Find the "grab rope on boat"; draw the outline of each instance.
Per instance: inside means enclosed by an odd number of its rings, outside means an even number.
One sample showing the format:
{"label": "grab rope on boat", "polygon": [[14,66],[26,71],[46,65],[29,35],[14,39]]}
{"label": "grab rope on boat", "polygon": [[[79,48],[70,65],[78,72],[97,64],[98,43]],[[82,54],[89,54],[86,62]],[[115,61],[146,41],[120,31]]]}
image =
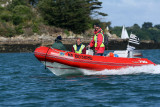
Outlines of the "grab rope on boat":
{"label": "grab rope on boat", "polygon": [[46,57],[50,48],[51,47],[49,47],[46,53],[45,58],[45,70],[46,68]]}

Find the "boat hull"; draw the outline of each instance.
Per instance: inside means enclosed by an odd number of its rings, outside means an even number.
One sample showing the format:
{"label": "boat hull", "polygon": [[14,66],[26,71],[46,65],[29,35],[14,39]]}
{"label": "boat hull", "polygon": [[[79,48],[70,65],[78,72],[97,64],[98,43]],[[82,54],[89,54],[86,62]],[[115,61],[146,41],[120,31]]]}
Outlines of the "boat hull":
{"label": "boat hull", "polygon": [[41,61],[41,63],[42,63],[54,74],[58,76],[61,75],[67,75],[65,74],[69,75],[73,74],[71,75],[76,74],[81,74],[79,75],[83,74],[83,73],[82,69],[78,68],[65,65],[60,63],[54,62],[47,62]]}
{"label": "boat hull", "polygon": [[149,60],[145,58],[126,58],[118,57],[100,56],[95,56],[82,54],[78,54],[71,52],[64,51],[62,50],[54,49],[46,47],[40,46],[42,47],[38,47],[35,51],[34,54],[37,59],[42,62],[46,62],[44,64],[47,62],[54,63],[54,62],[58,63],[71,67],[84,69],[91,70],[100,71],[106,69],[110,70],[113,69],[117,69],[126,68],[132,66],[140,66],[153,64],[154,66],[155,64]]}

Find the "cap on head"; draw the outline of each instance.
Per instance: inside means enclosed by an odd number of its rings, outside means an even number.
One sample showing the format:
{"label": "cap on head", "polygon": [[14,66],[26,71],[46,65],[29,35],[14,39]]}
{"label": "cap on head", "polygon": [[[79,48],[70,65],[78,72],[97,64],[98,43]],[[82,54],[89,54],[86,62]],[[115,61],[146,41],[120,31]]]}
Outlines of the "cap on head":
{"label": "cap on head", "polygon": [[55,39],[59,40],[63,40],[62,39],[61,35],[57,35],[59,36]]}
{"label": "cap on head", "polygon": [[100,27],[100,25],[99,24],[95,24],[96,27]]}

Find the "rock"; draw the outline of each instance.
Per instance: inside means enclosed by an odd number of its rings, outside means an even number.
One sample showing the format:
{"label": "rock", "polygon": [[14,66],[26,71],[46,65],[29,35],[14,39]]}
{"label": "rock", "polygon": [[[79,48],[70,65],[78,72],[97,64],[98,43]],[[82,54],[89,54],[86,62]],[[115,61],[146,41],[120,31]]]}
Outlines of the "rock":
{"label": "rock", "polygon": [[7,41],[8,39],[9,38],[1,37],[0,36],[0,41]]}
{"label": "rock", "polygon": [[68,36],[70,37],[66,37],[72,39],[76,37],[74,36]]}

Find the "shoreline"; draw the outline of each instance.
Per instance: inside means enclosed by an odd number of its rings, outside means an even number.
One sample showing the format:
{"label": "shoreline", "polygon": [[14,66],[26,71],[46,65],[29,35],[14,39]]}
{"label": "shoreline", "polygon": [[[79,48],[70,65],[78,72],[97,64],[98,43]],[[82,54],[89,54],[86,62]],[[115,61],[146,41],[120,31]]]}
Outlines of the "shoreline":
{"label": "shoreline", "polygon": [[[50,47],[54,43],[54,39],[42,39],[38,40],[32,39],[23,40],[17,39],[18,40],[13,40],[9,39],[11,40],[1,41],[0,42],[0,53],[6,53],[23,52],[34,52],[35,49],[40,46],[46,46]],[[125,50],[127,46],[128,42],[128,40],[116,39],[109,39],[109,44],[107,48],[106,46],[106,50]],[[136,47],[137,50],[142,49],[160,49],[160,43],[155,43],[151,41],[142,41],[141,44]],[[63,43],[70,52],[71,49],[73,44],[75,44],[76,38],[64,38],[62,42],[63,42]],[[88,45],[92,38],[82,38],[84,39],[82,41],[84,45]]]}

